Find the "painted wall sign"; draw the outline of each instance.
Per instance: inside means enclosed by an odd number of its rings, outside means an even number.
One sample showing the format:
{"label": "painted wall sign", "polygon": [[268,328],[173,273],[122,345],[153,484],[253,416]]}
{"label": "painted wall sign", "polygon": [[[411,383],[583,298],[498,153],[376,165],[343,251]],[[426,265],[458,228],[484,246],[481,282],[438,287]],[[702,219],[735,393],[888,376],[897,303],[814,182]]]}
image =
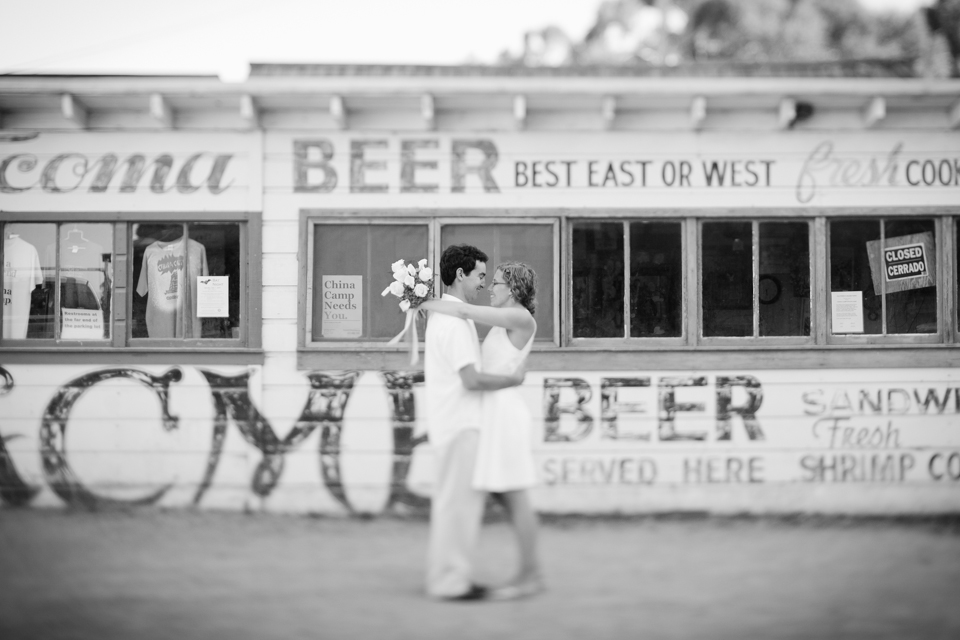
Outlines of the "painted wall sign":
{"label": "painted wall sign", "polygon": [[[936,248],[932,232],[886,238],[882,252],[879,240],[866,242],[873,283],[875,292],[883,290],[889,293],[934,286],[936,282]],[[884,281],[882,290],[881,277]]]}
{"label": "painted wall sign", "polygon": [[260,174],[261,152],[259,135],[241,134],[164,132],[158,133],[43,133],[31,138],[0,140],[0,211],[101,211],[105,210],[150,211],[186,208],[196,210],[245,210],[261,208],[262,193]]}
{"label": "painted wall sign", "polygon": [[951,204],[960,195],[960,137],[939,133],[902,135],[892,132],[821,133],[789,131],[745,136],[723,132],[671,133],[549,133],[537,132],[472,135],[267,133],[266,179],[269,191],[301,196],[297,206],[384,205],[384,195],[398,195],[389,206],[569,206],[578,202],[584,206],[678,207],[695,206],[824,206],[915,205],[921,192],[925,204]]}
{"label": "painted wall sign", "polygon": [[363,277],[358,275],[322,275],[321,280],[321,333],[324,338],[358,338],[362,335],[363,303]]}
{"label": "painted wall sign", "polygon": [[[676,510],[686,508],[736,511],[955,512],[960,506],[960,377],[954,369],[931,370],[773,371],[760,373],[632,374],[545,372],[530,374],[521,392],[539,426],[532,443],[541,481],[533,496],[541,510],[567,512]],[[421,511],[428,506],[434,457],[417,410],[423,394],[423,372],[305,372],[299,384],[263,385],[260,368],[216,372],[202,368],[56,368],[62,379],[51,383],[51,367],[28,365],[0,369],[0,500],[8,504],[67,505],[91,508],[150,504],[318,512],[375,513]]]}

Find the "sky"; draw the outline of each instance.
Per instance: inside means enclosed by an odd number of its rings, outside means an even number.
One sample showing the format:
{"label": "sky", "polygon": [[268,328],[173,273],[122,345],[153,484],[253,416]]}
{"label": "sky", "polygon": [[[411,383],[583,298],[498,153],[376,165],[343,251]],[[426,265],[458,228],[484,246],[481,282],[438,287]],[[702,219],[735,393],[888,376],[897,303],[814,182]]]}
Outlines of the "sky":
{"label": "sky", "polygon": [[[434,0],[169,0],[148,3],[143,0],[34,0],[26,1],[2,0],[3,34],[0,38],[0,73],[63,73],[214,74],[230,82],[244,79],[250,62],[282,62],[424,64],[493,63],[502,50],[520,51],[524,32],[554,24],[576,39],[582,37],[593,23],[600,0]],[[870,8],[910,11],[933,0],[859,0]]]}

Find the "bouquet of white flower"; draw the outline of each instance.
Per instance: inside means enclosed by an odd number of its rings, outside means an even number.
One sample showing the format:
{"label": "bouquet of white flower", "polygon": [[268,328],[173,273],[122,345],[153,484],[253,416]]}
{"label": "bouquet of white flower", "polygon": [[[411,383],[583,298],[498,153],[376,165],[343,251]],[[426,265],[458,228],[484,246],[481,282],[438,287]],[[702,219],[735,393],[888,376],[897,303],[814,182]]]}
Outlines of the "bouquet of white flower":
{"label": "bouquet of white flower", "polygon": [[392,294],[400,299],[399,304],[400,310],[406,314],[405,325],[399,334],[390,340],[389,344],[396,344],[408,335],[410,339],[411,366],[416,365],[419,359],[418,336],[416,328],[416,319],[422,312],[416,308],[425,300],[432,297],[434,287],[433,270],[426,266],[428,260],[422,259],[416,264],[406,264],[402,258],[391,265],[394,281],[382,292],[382,296]]}

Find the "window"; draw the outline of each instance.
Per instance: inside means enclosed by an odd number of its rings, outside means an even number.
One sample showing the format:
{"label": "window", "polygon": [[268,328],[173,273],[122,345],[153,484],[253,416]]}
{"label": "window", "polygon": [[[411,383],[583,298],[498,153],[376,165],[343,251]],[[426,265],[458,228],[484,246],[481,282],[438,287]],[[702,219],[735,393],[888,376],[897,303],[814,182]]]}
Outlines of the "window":
{"label": "window", "polygon": [[138,347],[143,348],[238,348],[259,346],[259,331],[251,331],[247,324],[258,314],[259,289],[252,298],[248,293],[252,250],[246,222],[218,220],[204,221],[113,222],[105,215],[98,221],[8,222],[0,228],[4,269],[3,346],[23,348],[56,346],[69,349]]}
{"label": "window", "polygon": [[312,245],[311,276],[308,289],[309,311],[307,341],[387,341],[399,332],[397,300],[393,295],[384,297],[380,294],[393,280],[390,265],[398,259],[414,263],[429,256],[429,229],[426,223],[366,221],[349,223],[335,222],[315,223],[312,228]]}
{"label": "window", "polygon": [[624,252],[625,242],[624,223],[591,222],[574,224],[572,230],[572,321],[573,337],[622,337],[628,335],[624,319]]}
{"label": "window", "polygon": [[572,326],[574,338],[677,338],[683,335],[683,269],[682,226],[680,222],[627,221],[593,222],[582,221],[572,224],[572,284],[571,288]]}
{"label": "window", "polygon": [[[553,221],[534,223],[495,221],[465,223],[457,222],[444,222],[441,227],[439,252],[450,245],[467,243],[476,246],[488,255],[487,274],[487,287],[492,281],[496,266],[504,262],[519,261],[527,263],[538,274],[537,301],[535,317],[537,324],[536,340],[554,340],[557,308],[554,287],[554,278],[556,261],[555,250],[558,241],[556,226]],[[475,304],[489,306],[489,300],[487,295],[480,295]],[[477,325],[477,331],[481,339],[489,332],[489,327]],[[436,264],[440,264],[438,252]]]}
{"label": "window", "polygon": [[[537,340],[558,342],[558,275],[559,223],[554,219],[523,220],[494,218],[476,219],[402,219],[385,217],[365,219],[320,217],[305,212],[302,217],[304,233],[308,241],[304,248],[308,263],[303,320],[305,345],[330,349],[382,344],[397,334],[404,324],[395,297],[380,295],[393,279],[390,265],[398,259],[415,263],[424,258],[437,271],[442,248],[454,244],[467,243],[475,245],[488,255],[488,286],[498,263],[516,260],[527,262],[538,273],[537,310]],[[443,289],[439,273],[435,273],[435,292],[440,295]],[[482,294],[475,303],[489,305],[489,299]],[[481,339],[489,328],[478,326]]]}
{"label": "window", "polygon": [[806,222],[759,222],[759,271],[757,285],[757,297],[759,313],[759,336],[811,336],[811,286],[810,225]]}
{"label": "window", "polygon": [[131,338],[176,340],[205,339],[240,339],[240,230],[238,224],[197,224],[171,223],[155,224],[141,223],[132,225],[134,295],[132,301]]}
{"label": "window", "polygon": [[3,300],[3,340],[82,340],[105,341],[111,338],[111,307],[113,288],[113,225],[107,224],[18,223],[4,225],[3,232],[4,295]]}
{"label": "window", "polygon": [[856,220],[832,220],[829,224],[829,324],[831,337],[852,342],[859,338],[898,336],[898,341],[928,341],[939,332],[937,287],[936,222],[932,219],[860,219]]}
{"label": "window", "polygon": [[[678,360],[698,367],[704,354],[714,352],[719,359],[742,347],[801,347],[783,350],[784,357],[806,367],[802,347],[888,343],[944,343],[944,322],[950,302],[937,293],[938,271],[945,271],[937,234],[948,228],[952,242],[960,244],[960,227],[949,218],[921,217],[857,218],[837,216],[828,211],[816,216],[790,217],[779,211],[758,218],[686,217],[571,218],[564,225],[559,218],[468,217],[471,212],[455,212],[444,218],[397,217],[393,212],[371,219],[304,213],[304,255],[309,258],[306,346],[328,350],[324,365],[351,366],[345,351],[331,360],[329,352],[348,347],[376,349],[399,331],[403,323],[394,298],[379,296],[391,279],[389,264],[399,258],[412,262],[426,256],[435,268],[443,247],[460,243],[475,244],[488,254],[488,284],[498,263],[518,259],[532,264],[540,278],[538,293],[538,340],[566,347],[594,348],[613,354],[618,350],[690,350]],[[355,316],[335,310],[335,304],[360,300]],[[953,263],[939,278],[960,277],[960,267]],[[887,361],[909,360],[900,352],[889,351]],[[326,325],[322,313],[348,325]],[[845,324],[851,318],[861,317],[862,328]],[[302,366],[318,366],[319,360],[300,359]],[[840,363],[840,355],[825,355],[825,361]],[[960,300],[960,285],[949,284]],[[488,304],[487,296],[480,296],[476,303]],[[857,367],[868,361],[858,354]],[[437,292],[444,290],[437,276]]]}
{"label": "window", "polygon": [[702,334],[704,338],[727,337],[806,337],[811,335],[810,260],[810,225],[805,222],[710,221],[701,223],[701,308]]}

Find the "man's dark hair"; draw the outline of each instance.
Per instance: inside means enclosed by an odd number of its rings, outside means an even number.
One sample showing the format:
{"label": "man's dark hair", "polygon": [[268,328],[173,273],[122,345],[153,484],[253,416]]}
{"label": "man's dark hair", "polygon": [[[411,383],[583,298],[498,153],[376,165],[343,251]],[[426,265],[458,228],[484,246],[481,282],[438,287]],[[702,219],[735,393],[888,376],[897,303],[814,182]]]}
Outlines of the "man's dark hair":
{"label": "man's dark hair", "polygon": [[477,262],[488,262],[488,256],[476,247],[465,244],[447,246],[442,255],[440,261],[440,273],[442,282],[446,286],[452,285],[456,278],[457,270],[462,268],[465,274],[472,272],[476,266]]}

